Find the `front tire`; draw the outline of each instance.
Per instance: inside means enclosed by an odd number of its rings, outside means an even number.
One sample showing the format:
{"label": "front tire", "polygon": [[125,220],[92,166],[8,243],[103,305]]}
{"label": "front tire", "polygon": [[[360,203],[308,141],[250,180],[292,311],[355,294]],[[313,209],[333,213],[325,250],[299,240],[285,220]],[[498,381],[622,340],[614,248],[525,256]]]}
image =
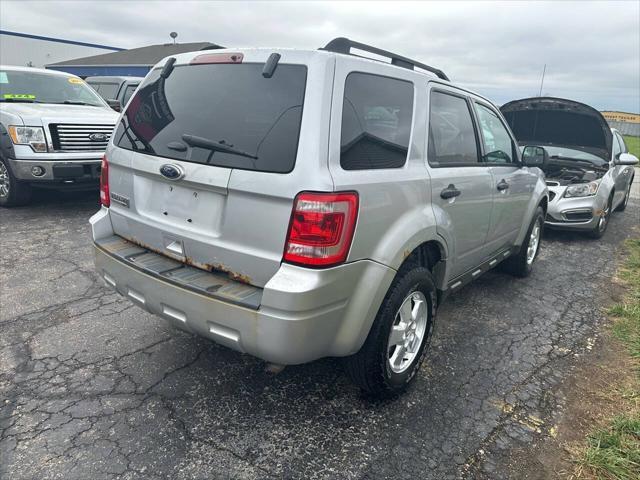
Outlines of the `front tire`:
{"label": "front tire", "polygon": [[604,211],[595,228],[589,232],[588,231],[588,236],[594,239],[598,239],[602,238],[605,233],[607,229],[612,211],[613,197],[613,192],[608,200],[607,205]]}
{"label": "front tire", "polygon": [[519,277],[527,277],[532,271],[534,262],[539,252],[544,227],[545,215],[544,211],[542,207],[538,207],[533,218],[519,252],[505,260],[502,264],[502,269],[512,275]]}
{"label": "front tire", "polygon": [[13,207],[27,204],[31,199],[32,190],[30,185],[23,182],[19,182],[15,177],[6,161],[2,158],[0,158],[0,206],[5,207]]}
{"label": "front tire", "polygon": [[345,359],[345,367],[350,379],[367,394],[381,398],[392,397],[404,391],[411,383],[423,362],[433,330],[437,299],[436,288],[431,272],[426,268],[419,266],[412,266],[399,271],[384,299],[365,342],[361,349],[355,354]]}
{"label": "front tire", "polygon": [[630,196],[630,193],[634,179],[634,177],[632,177],[627,188],[625,197],[621,203],[620,203],[616,209],[616,211],[621,212],[625,210],[628,204]]}

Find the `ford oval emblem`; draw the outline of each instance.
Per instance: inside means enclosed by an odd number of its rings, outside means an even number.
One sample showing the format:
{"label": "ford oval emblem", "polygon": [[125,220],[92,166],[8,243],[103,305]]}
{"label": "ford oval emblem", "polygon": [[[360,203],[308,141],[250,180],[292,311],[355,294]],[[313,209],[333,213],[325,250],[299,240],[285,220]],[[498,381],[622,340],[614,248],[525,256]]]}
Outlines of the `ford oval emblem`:
{"label": "ford oval emblem", "polygon": [[89,139],[93,142],[104,142],[108,141],[108,137],[106,134],[100,133],[94,133],[90,135],[89,134]]}
{"label": "ford oval emblem", "polygon": [[160,171],[161,175],[170,180],[178,180],[184,177],[184,170],[180,166],[173,164],[165,164],[160,167]]}

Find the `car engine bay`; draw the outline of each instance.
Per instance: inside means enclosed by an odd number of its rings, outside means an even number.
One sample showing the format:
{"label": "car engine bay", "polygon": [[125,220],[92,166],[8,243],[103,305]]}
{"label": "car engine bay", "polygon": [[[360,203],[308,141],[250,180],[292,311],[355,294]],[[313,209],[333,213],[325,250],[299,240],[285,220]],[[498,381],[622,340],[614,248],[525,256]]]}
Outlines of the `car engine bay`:
{"label": "car engine bay", "polygon": [[557,186],[564,186],[579,183],[587,183],[601,178],[606,172],[608,168],[598,166],[590,162],[585,162],[574,160],[567,160],[554,158],[550,158],[546,164],[542,168],[548,185]]}

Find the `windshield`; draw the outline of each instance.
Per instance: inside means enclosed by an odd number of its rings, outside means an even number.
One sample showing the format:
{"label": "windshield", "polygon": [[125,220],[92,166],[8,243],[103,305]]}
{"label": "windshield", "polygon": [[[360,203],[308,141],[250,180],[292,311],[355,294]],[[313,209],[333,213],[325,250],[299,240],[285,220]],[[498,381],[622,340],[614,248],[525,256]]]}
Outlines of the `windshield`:
{"label": "windshield", "polygon": [[167,79],[161,78],[159,69],[152,71],[133,96],[115,132],[115,144],[123,148],[161,157],[232,168],[281,173],[287,173],[293,169],[297,150],[306,81],[306,66],[279,64],[272,77],[266,79],[262,74],[264,64],[206,64],[175,67]]}
{"label": "windshield", "polygon": [[52,74],[39,73],[24,71],[0,71],[0,101],[5,102],[62,104],[83,104],[102,107],[106,106],[99,96],[79,78]]}

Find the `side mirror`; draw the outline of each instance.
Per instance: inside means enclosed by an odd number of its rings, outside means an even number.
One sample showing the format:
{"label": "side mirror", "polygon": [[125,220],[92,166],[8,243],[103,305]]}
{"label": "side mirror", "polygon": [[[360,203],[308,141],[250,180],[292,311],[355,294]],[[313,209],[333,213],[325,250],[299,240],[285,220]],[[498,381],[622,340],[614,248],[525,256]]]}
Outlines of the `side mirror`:
{"label": "side mirror", "polygon": [[614,160],[614,164],[619,165],[630,166],[635,165],[639,163],[639,159],[634,155],[629,153],[622,153]]}
{"label": "side mirror", "polygon": [[541,168],[546,165],[549,159],[549,155],[548,151],[544,148],[539,146],[525,146],[522,153],[522,162],[524,166],[531,167],[536,167]]}
{"label": "side mirror", "polygon": [[119,101],[115,99],[107,99],[106,101],[109,106],[110,107],[114,110],[118,112],[120,112],[122,107]]}

